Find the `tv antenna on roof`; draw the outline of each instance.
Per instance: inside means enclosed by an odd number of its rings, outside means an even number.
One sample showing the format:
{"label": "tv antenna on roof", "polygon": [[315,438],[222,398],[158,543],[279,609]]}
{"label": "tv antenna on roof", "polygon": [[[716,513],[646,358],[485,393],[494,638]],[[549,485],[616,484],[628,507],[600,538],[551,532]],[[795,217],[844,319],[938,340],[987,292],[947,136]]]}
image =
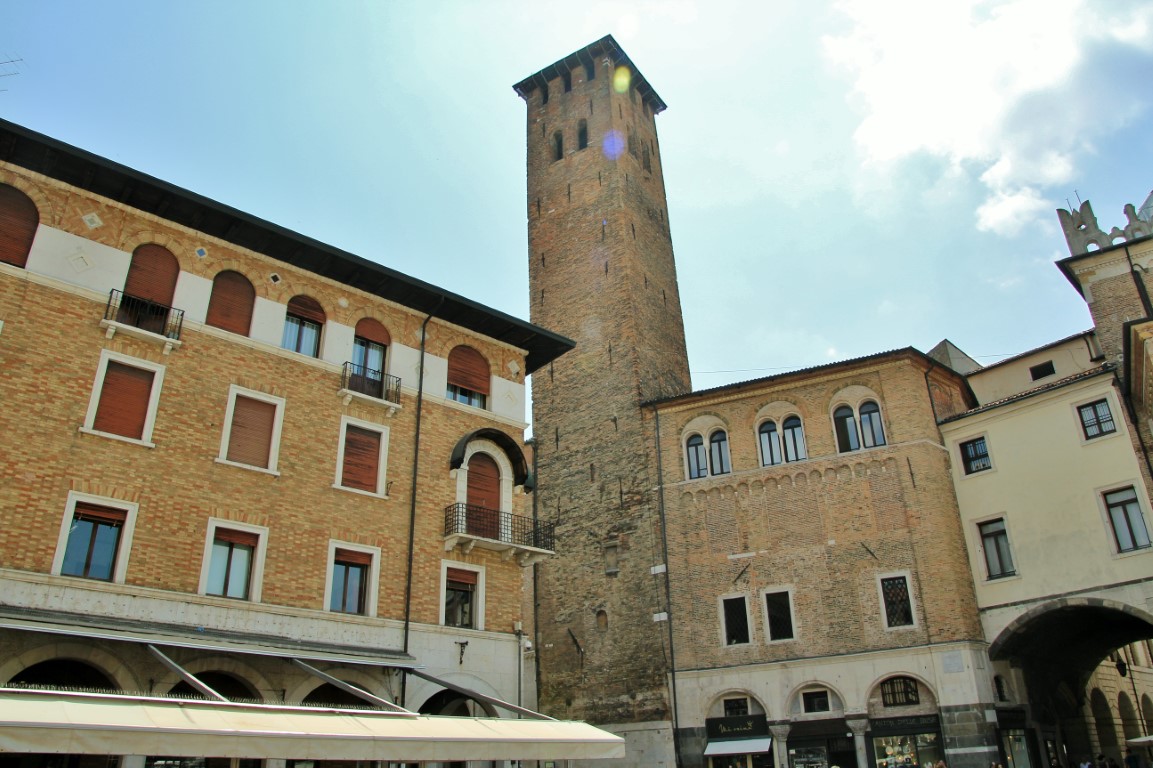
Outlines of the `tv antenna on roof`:
{"label": "tv antenna on roof", "polygon": [[[19,64],[23,63],[23,59],[18,57],[16,58],[7,58],[3,60],[0,60],[0,77],[8,77],[20,74],[18,67]],[[15,69],[15,71],[8,71],[9,66]],[[8,89],[0,89],[0,93],[5,91]]]}

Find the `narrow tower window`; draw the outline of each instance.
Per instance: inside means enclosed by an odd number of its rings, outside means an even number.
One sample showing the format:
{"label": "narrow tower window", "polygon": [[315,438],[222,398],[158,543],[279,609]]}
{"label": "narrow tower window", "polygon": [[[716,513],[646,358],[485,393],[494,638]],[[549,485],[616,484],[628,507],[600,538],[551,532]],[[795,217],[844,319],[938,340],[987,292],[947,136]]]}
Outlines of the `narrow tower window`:
{"label": "narrow tower window", "polygon": [[578,150],[582,150],[588,147],[588,133],[587,120],[581,119],[578,125]]}
{"label": "narrow tower window", "polygon": [[572,88],[572,81],[571,72],[567,72],[562,73],[562,79],[564,88],[564,92],[571,92]]}
{"label": "narrow tower window", "polygon": [[593,62],[589,61],[584,64],[586,79],[587,81],[591,81],[595,79],[596,70]]}
{"label": "narrow tower window", "polygon": [[552,146],[553,160],[556,161],[563,159],[563,136],[561,131],[557,131],[553,133],[552,142]]}

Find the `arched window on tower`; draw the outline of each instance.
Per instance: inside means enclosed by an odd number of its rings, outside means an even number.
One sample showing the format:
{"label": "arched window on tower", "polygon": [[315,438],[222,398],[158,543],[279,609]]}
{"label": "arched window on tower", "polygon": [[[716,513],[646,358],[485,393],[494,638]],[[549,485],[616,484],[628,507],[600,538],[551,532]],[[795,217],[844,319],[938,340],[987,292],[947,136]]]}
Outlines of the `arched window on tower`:
{"label": "arched window on tower", "polygon": [[726,431],[718,430],[710,434],[710,471],[712,475],[728,474],[731,470],[729,450]]}
{"label": "arched window on tower", "polygon": [[0,184],[0,261],[24,269],[36,233],[39,221],[38,211],[32,200],[21,191],[9,185]]}
{"label": "arched window on tower", "polygon": [[795,415],[784,419],[782,426],[782,436],[784,460],[790,462],[806,459],[807,455],[801,419]]}
{"label": "arched window on tower", "polygon": [[758,432],[761,454],[762,466],[772,466],[782,463],[781,445],[776,423],[769,419],[760,425]]}
{"label": "arched window on tower", "polygon": [[853,410],[850,406],[844,405],[836,409],[833,416],[836,438],[839,452],[849,452],[858,450],[860,446],[857,432],[856,421]]}
{"label": "arched window on tower", "polygon": [[859,408],[862,444],[867,448],[885,445],[886,442],[879,407],[875,401],[866,401]]}
{"label": "arched window on tower", "polygon": [[551,145],[552,151],[552,157],[553,161],[560,161],[563,157],[563,136],[561,131],[557,131],[553,133]]}
{"label": "arched window on tower", "polygon": [[708,472],[707,457],[703,437],[695,433],[686,440],[686,453],[688,465],[688,475],[690,479],[696,479],[706,477]]}

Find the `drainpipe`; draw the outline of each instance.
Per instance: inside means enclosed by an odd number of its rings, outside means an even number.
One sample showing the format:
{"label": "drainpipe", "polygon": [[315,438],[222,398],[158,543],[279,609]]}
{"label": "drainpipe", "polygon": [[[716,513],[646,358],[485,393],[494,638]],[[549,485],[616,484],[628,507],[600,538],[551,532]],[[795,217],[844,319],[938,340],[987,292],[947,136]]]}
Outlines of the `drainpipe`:
{"label": "drainpipe", "polygon": [[[532,601],[533,609],[532,616],[533,620],[532,635],[533,648],[535,697],[533,708],[539,710],[541,698],[541,672],[540,657],[541,653],[539,621],[539,597],[540,563],[534,561],[532,565]],[[534,437],[525,442],[532,447],[533,474],[534,486],[532,493],[532,515],[534,532],[538,530],[539,522],[538,499],[539,480],[538,471],[538,454],[539,446]]]}
{"label": "drainpipe", "polygon": [[[441,295],[436,305],[424,320],[421,327],[420,355],[418,369],[418,388],[416,405],[412,477],[411,482],[409,528],[405,598],[405,611],[403,637],[403,651],[407,655],[410,645],[411,609],[415,539],[415,524],[416,520],[418,477],[425,365],[426,353],[427,327],[429,322],[444,303],[445,297]],[[402,670],[400,693],[400,705],[406,706],[407,670]]]}
{"label": "drainpipe", "polygon": [[653,405],[655,421],[655,435],[658,478],[658,489],[657,500],[661,531],[662,556],[664,567],[664,581],[668,634],[670,669],[670,687],[672,715],[672,731],[674,746],[674,757],[677,768],[681,768],[682,764],[681,750],[678,735],[678,716],[677,687],[672,609],[667,534],[667,524],[664,501],[664,485],[659,410]]}
{"label": "drainpipe", "polygon": [[1146,317],[1153,316],[1153,304],[1151,304],[1150,298],[1143,280],[1137,273],[1138,268],[1143,274],[1146,271],[1144,267],[1140,267],[1133,262],[1128,245],[1125,245],[1124,248],[1129,266],[1129,270],[1145,312]]}

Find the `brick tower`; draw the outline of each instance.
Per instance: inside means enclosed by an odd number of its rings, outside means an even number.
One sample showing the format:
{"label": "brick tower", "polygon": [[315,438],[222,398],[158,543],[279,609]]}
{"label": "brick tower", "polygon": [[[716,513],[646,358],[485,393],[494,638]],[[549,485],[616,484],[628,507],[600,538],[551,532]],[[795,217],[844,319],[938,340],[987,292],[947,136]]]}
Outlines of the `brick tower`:
{"label": "brick tower", "polygon": [[541,680],[540,705],[545,713],[588,720],[620,731],[629,737],[629,761],[655,765],[671,760],[670,705],[666,673],[669,667],[663,552],[654,417],[644,402],[691,390],[655,117],[666,106],[610,35],[523,79],[514,89],[527,103],[527,172],[531,321],[576,340],[577,349],[533,375],[533,419],[538,472],[537,510],[542,519],[557,521],[557,555],[537,566],[538,654]]}

